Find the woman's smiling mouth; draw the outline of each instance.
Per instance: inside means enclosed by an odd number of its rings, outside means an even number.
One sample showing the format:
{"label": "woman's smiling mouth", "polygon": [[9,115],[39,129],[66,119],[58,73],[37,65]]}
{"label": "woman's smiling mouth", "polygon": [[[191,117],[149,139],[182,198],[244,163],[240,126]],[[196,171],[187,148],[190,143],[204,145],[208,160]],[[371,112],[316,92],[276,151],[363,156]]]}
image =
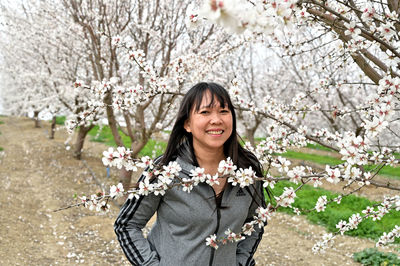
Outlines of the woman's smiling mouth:
{"label": "woman's smiling mouth", "polygon": [[206,131],[208,134],[215,135],[220,135],[225,131],[223,130],[208,130]]}

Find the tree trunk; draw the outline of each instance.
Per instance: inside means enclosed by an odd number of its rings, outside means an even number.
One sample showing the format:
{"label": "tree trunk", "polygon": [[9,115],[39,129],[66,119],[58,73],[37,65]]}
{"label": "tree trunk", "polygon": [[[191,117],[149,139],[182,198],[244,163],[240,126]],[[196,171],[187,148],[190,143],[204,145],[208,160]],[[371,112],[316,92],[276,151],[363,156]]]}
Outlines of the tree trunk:
{"label": "tree trunk", "polygon": [[130,188],[131,184],[132,171],[128,171],[123,167],[120,171],[120,181],[123,185],[125,191],[126,191]]}
{"label": "tree trunk", "polygon": [[74,155],[72,156],[78,160],[80,160],[85,139],[87,134],[94,126],[95,125],[91,125],[87,127],[83,126],[80,126],[79,129],[76,141],[74,145]]}
{"label": "tree trunk", "polygon": [[253,147],[255,147],[255,137],[254,139],[255,130],[252,128],[245,128],[245,133],[246,137]]}
{"label": "tree trunk", "polygon": [[53,116],[51,126],[50,134],[49,138],[51,139],[55,139],[54,138],[56,127],[56,116]]}
{"label": "tree trunk", "polygon": [[34,116],[33,118],[35,122],[35,128],[40,128],[40,122],[38,117],[39,113],[39,111],[34,111]]}

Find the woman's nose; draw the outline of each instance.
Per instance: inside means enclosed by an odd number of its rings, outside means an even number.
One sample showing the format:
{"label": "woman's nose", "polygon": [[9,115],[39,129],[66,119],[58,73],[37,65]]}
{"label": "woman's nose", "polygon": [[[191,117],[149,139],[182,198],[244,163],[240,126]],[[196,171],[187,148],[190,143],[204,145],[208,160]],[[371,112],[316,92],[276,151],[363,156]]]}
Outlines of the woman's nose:
{"label": "woman's nose", "polygon": [[219,114],[217,113],[213,114],[212,113],[211,120],[211,124],[218,124],[222,123],[222,120]]}

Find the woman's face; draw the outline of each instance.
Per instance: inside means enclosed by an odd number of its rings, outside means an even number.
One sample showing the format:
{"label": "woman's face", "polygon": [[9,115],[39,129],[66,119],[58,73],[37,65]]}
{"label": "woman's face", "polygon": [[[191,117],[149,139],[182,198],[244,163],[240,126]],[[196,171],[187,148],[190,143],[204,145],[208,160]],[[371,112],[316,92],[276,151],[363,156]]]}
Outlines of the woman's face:
{"label": "woman's face", "polygon": [[216,150],[223,149],[224,144],[232,134],[232,130],[233,120],[231,111],[229,109],[227,103],[223,109],[218,100],[214,99],[213,105],[210,106],[212,94],[207,90],[203,96],[198,112],[193,106],[189,119],[185,121],[184,127],[186,131],[191,133],[193,137],[193,147],[196,152],[203,150]]}

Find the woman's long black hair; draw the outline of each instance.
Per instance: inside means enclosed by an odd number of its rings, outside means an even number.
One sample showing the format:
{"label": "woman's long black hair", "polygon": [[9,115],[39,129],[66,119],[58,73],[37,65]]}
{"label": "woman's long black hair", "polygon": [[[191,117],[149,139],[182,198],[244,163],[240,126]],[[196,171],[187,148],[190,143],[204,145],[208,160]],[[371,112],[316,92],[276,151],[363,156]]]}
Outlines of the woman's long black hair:
{"label": "woman's long black hair", "polygon": [[165,165],[174,160],[179,156],[186,159],[192,164],[199,167],[193,148],[192,135],[185,130],[184,125],[185,121],[189,118],[193,107],[198,112],[203,97],[208,90],[211,94],[211,107],[216,99],[219,102],[222,108],[228,107],[231,112],[233,124],[232,127],[232,134],[224,144],[224,152],[226,157],[230,157],[235,165],[244,169],[251,166],[258,177],[263,176],[262,167],[255,155],[243,148],[238,141],[236,117],[234,108],[228,93],[221,85],[210,82],[201,82],[192,87],[186,94],[183,99],[174,125],[166,149],[160,164]]}

